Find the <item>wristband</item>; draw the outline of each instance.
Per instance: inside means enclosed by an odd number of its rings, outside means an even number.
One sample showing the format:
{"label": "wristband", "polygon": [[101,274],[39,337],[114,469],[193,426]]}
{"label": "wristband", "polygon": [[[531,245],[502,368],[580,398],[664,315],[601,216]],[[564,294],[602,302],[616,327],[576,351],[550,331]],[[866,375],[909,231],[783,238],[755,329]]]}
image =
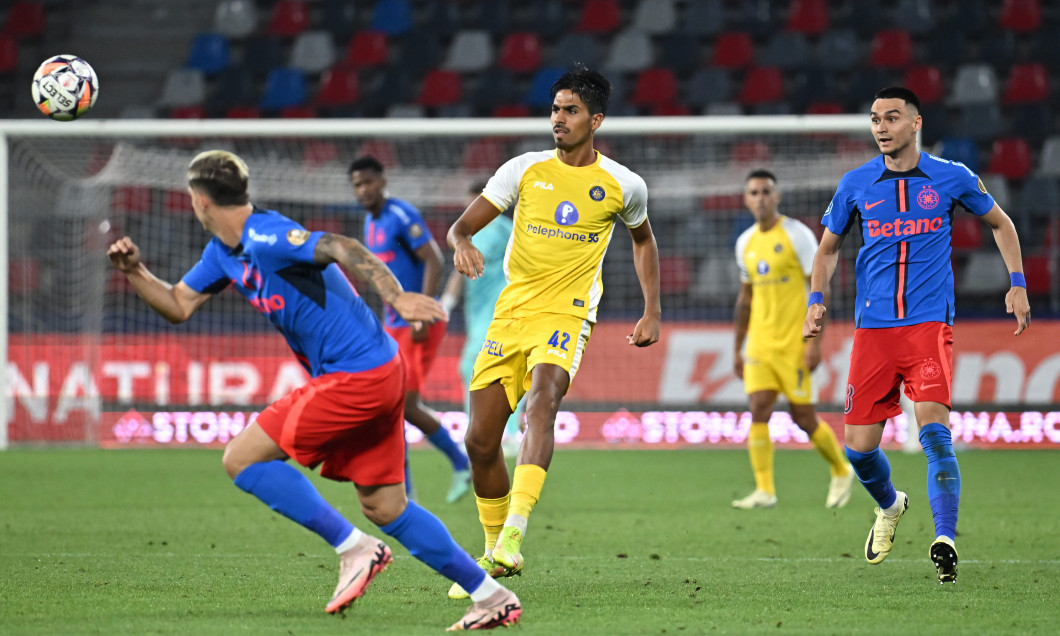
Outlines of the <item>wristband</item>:
{"label": "wristband", "polygon": [[808,306],[815,304],[823,304],[823,292],[813,292],[809,295],[808,302]]}
{"label": "wristband", "polygon": [[1024,274],[1019,272],[1011,272],[1010,277],[1011,287],[1019,287],[1026,288],[1026,282]]}

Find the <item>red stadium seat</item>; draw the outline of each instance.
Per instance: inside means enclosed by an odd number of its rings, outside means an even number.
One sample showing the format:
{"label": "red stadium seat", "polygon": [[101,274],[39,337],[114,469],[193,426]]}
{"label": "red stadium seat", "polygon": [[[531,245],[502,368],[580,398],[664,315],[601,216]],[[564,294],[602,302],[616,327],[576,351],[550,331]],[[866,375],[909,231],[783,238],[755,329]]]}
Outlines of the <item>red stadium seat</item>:
{"label": "red stadium seat", "polygon": [[732,151],[733,160],[739,163],[753,163],[768,164],[771,159],[771,152],[769,147],[764,141],[758,140],[752,141],[744,141],[734,144]]}
{"label": "red stadium seat", "polygon": [[641,106],[672,102],[678,95],[678,80],[671,69],[663,68],[652,68],[641,71],[638,76],[633,91],[628,100],[631,105]]}
{"label": "red stadium seat", "polygon": [[152,189],[148,187],[130,186],[118,186],[113,192],[111,205],[113,210],[126,213],[149,213],[152,209],[152,203],[153,193]]}
{"label": "red stadium seat", "polygon": [[513,104],[511,105],[504,105],[496,107],[491,115],[494,117],[507,118],[528,117],[532,115],[529,107],[523,104]]}
{"label": "red stadium seat", "polygon": [[841,114],[845,112],[843,105],[837,102],[821,101],[810,102],[806,109],[805,114],[810,115],[828,115]]}
{"label": "red stadium seat", "polygon": [[5,74],[14,72],[17,68],[18,62],[18,43],[13,37],[6,35],[0,35],[0,74]]}
{"label": "red stadium seat", "polygon": [[733,194],[731,195],[711,195],[707,196],[703,199],[702,206],[704,210],[713,211],[722,211],[741,210],[743,207],[743,194]]}
{"label": "red stadium seat", "polygon": [[673,101],[658,103],[651,106],[651,115],[664,117],[669,116],[688,116],[692,114],[691,110],[687,106],[677,100]]}
{"label": "red stadium seat", "polygon": [[424,80],[419,94],[415,102],[425,107],[437,107],[455,104],[461,100],[462,94],[462,80],[460,75],[455,72],[436,69],[429,72]]}
{"label": "red stadium seat", "polygon": [[1033,166],[1032,154],[1029,145],[1023,138],[1010,138],[997,139],[992,146],[991,153],[986,172],[1001,175],[1009,179],[1017,180],[1025,178],[1031,173]]}
{"label": "red stadium seat", "polygon": [[225,118],[238,119],[256,119],[261,117],[260,109],[255,106],[234,106],[225,111]]}
{"label": "red stadium seat", "polygon": [[188,212],[192,210],[190,196],[188,192],[183,190],[172,190],[166,192],[164,199],[164,203],[163,207],[166,212],[178,214]]}
{"label": "red stadium seat", "polygon": [[[38,289],[40,285],[40,268],[36,259],[30,258],[11,258],[8,262],[8,291],[12,294],[16,294],[32,292]],[[122,279],[127,278],[122,274]]]}
{"label": "red stadium seat", "polygon": [[373,68],[384,66],[388,61],[387,35],[381,31],[360,31],[355,34],[350,42],[344,62],[356,68]]}
{"label": "red stadium seat", "polygon": [[280,111],[280,117],[287,119],[309,119],[314,118],[318,115],[314,107],[306,105],[297,105],[283,108]]}
{"label": "red stadium seat", "polygon": [[340,66],[324,72],[321,79],[321,85],[316,97],[316,103],[324,107],[347,106],[357,102],[360,96],[358,75],[356,69]]}
{"label": "red stadium seat", "polygon": [[1023,262],[1028,294],[1041,295],[1050,294],[1052,286],[1052,275],[1050,271],[1049,260],[1048,255],[1032,255],[1024,256]]}
{"label": "red stadium seat", "polygon": [[879,32],[873,37],[869,59],[869,65],[879,68],[901,69],[910,65],[913,61],[913,46],[910,34],[906,31],[898,29],[886,29]]}
{"label": "red stadium seat", "polygon": [[728,32],[720,35],[716,42],[711,62],[712,66],[729,69],[745,68],[753,62],[753,45],[749,34],[742,32]]}
{"label": "red stadium seat", "polygon": [[473,141],[466,144],[463,151],[462,168],[469,171],[494,171],[506,161],[506,157],[503,142],[497,138],[485,137]]}
{"label": "red stadium seat", "polygon": [[365,141],[354,155],[358,157],[368,155],[375,157],[385,168],[391,168],[398,165],[397,153],[393,144],[389,141],[376,139]]}
{"label": "red stadium seat", "polygon": [[1013,66],[1010,71],[1002,97],[1003,104],[1014,104],[1037,103],[1048,101],[1049,96],[1049,86],[1048,71],[1041,63],[1024,63]]}
{"label": "red stadium seat", "polygon": [[341,154],[337,145],[333,142],[324,140],[313,140],[306,143],[303,152],[303,163],[310,166],[318,166],[341,159]]}
{"label": "red stadium seat", "polygon": [[541,66],[542,56],[542,47],[541,42],[537,34],[532,32],[516,32],[506,36],[501,45],[499,57],[498,66],[518,73],[527,73],[535,71]]}
{"label": "red stadium seat", "polygon": [[1008,30],[1023,33],[1031,32],[1037,30],[1041,23],[1041,7],[1038,0],[1004,0],[1000,16],[1000,23],[1002,27]]}
{"label": "red stadium seat", "polygon": [[309,6],[304,0],[280,0],[274,6],[270,21],[266,30],[267,34],[283,37],[294,37],[306,30],[309,26]]}
{"label": "red stadium seat", "polygon": [[829,12],[827,0],[793,0],[789,8],[788,20],[786,26],[787,30],[813,35],[818,35],[827,30],[829,22]]}
{"label": "red stadium seat", "polygon": [[758,67],[750,70],[746,75],[742,89],[737,97],[737,102],[746,105],[752,105],[784,101],[784,93],[783,77],[781,71],[774,67]]}
{"label": "red stadium seat", "polygon": [[903,85],[916,93],[922,104],[941,103],[945,95],[941,72],[937,67],[929,65],[911,67],[905,74]]}
{"label": "red stadium seat", "polygon": [[659,255],[660,292],[664,294],[686,294],[689,290],[692,278],[692,265],[689,259],[683,256]]}
{"label": "red stadium seat", "polygon": [[19,39],[40,37],[45,31],[45,17],[43,4],[35,2],[16,2],[9,8],[7,21],[3,29],[3,33]]}
{"label": "red stadium seat", "polygon": [[185,105],[172,108],[169,112],[169,118],[178,119],[206,119],[206,110],[204,106],[198,105]]}
{"label": "red stadium seat", "polygon": [[954,218],[952,232],[952,247],[956,250],[974,250],[979,249],[982,245],[982,233],[983,223],[980,219],[969,214],[957,214]]}
{"label": "red stadium seat", "polygon": [[582,7],[580,19],[574,30],[580,32],[599,34],[610,34],[617,30],[622,22],[621,8],[618,0],[588,0]]}
{"label": "red stadium seat", "polygon": [[346,230],[342,218],[334,216],[329,216],[325,217],[318,217],[306,220],[303,226],[308,230],[314,232],[323,232],[341,235],[346,235]]}

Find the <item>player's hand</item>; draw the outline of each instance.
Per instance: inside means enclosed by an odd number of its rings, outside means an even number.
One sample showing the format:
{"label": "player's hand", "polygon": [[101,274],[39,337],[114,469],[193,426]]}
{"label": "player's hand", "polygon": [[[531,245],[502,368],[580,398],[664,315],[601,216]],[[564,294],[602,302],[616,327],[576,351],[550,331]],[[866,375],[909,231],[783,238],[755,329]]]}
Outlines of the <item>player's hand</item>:
{"label": "player's hand", "polygon": [[819,344],[820,340],[814,340],[805,348],[804,355],[804,365],[812,372],[819,366],[822,356]]}
{"label": "player's hand", "polygon": [[653,316],[643,316],[636,325],[633,333],[627,336],[627,343],[639,347],[645,347],[655,343],[659,340],[660,334],[660,318]]}
{"label": "player's hand", "polygon": [[1010,288],[1006,296],[1006,311],[1010,314],[1015,314],[1017,321],[1017,328],[1013,335],[1020,335],[1025,329],[1029,327],[1031,316],[1026,288],[1015,286]]}
{"label": "player's hand", "polygon": [[418,329],[425,329],[425,325],[440,320],[447,320],[448,316],[438,301],[431,297],[419,293],[409,292],[402,292],[391,304],[392,308],[408,322],[414,331]]}
{"label": "player's hand", "polygon": [[743,378],[744,362],[742,355],[738,350],[734,354],[733,371],[735,376],[741,379]]}
{"label": "player's hand", "polygon": [[472,244],[470,240],[464,240],[456,244],[453,258],[455,269],[467,277],[471,280],[475,280],[482,275],[484,268],[484,261],[481,252]]}
{"label": "player's hand", "polygon": [[804,322],[802,334],[804,338],[813,338],[819,335],[823,328],[821,324],[827,310],[823,304],[813,304],[808,307],[806,318]]}
{"label": "player's hand", "polygon": [[141,252],[137,245],[127,236],[123,236],[122,238],[116,241],[108,248],[107,255],[114,267],[126,274],[133,272],[138,268],[141,261]]}

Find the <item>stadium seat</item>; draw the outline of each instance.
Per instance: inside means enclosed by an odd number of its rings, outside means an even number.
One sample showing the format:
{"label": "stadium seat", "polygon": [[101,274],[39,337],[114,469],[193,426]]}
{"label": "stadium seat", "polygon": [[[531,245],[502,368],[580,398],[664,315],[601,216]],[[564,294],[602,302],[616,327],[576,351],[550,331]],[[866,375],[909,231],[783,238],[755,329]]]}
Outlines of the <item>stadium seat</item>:
{"label": "stadium seat", "polygon": [[[411,32],[397,40],[397,64],[402,72],[416,78],[424,76],[427,72],[436,68],[445,55],[446,50],[440,37],[429,31]],[[395,40],[390,37],[389,42],[393,44]]]}
{"label": "stadium seat", "polygon": [[503,141],[495,137],[483,137],[465,144],[460,167],[465,171],[479,172],[483,171],[492,172],[497,170],[508,158]]}
{"label": "stadium seat", "polygon": [[291,68],[278,68],[271,71],[267,76],[263,95],[259,106],[264,111],[277,111],[289,107],[302,105],[306,100],[306,85],[305,76],[300,70]]}
{"label": "stadium seat", "polygon": [[297,105],[295,106],[291,106],[280,109],[279,114],[281,118],[288,119],[311,119],[317,117],[317,112],[315,108],[309,105]]}
{"label": "stadium seat", "polygon": [[20,40],[23,39],[36,38],[44,34],[46,19],[44,5],[38,2],[20,1],[11,5],[7,15],[7,20],[3,28],[2,33]]}
{"label": "stadium seat", "polygon": [[745,68],[753,62],[753,46],[750,35],[745,32],[727,32],[720,35],[716,40],[711,64],[717,67],[731,69]]}
{"label": "stadium seat", "polygon": [[760,66],[772,66],[785,70],[795,70],[805,66],[810,61],[810,46],[805,35],[798,32],[781,32],[772,37],[769,41],[759,52],[756,58],[756,63]]}
{"label": "stadium seat", "polygon": [[954,250],[969,251],[978,249],[982,246],[983,222],[976,216],[966,213],[959,213],[954,215],[951,241]]}
{"label": "stadium seat", "polygon": [[1053,274],[1050,270],[1050,257],[1046,254],[1031,254],[1024,257],[1024,271],[1027,284],[1027,292],[1031,295],[1047,295],[1052,293],[1052,278]]}
{"label": "stadium seat", "polygon": [[321,11],[320,27],[330,32],[337,41],[341,42],[345,41],[355,33],[358,21],[358,10],[356,4],[347,0],[326,0]]}
{"label": "stadium seat", "polygon": [[949,160],[961,162],[974,172],[978,172],[979,166],[978,145],[974,139],[967,137],[946,137],[941,139],[934,154],[938,156]]}
{"label": "stadium seat", "polygon": [[640,72],[628,101],[632,104],[638,106],[646,106],[656,103],[666,103],[674,101],[678,95],[678,82],[676,76],[669,68],[650,68]]}
{"label": "stadium seat", "polygon": [[982,296],[983,295],[1003,293],[1011,287],[1008,272],[1001,254],[995,249],[973,251],[969,255],[968,263],[956,282],[957,292],[962,295]]}
{"label": "stadium seat", "polygon": [[303,152],[302,159],[304,164],[308,166],[320,166],[332,162],[340,161],[344,158],[340,152],[337,143],[329,140],[314,139],[306,142],[303,148]]}
{"label": "stadium seat", "polygon": [[612,37],[607,57],[603,63],[604,68],[612,71],[629,72],[639,71],[653,65],[654,50],[651,38],[646,34],[629,28]]}
{"label": "stadium seat", "polygon": [[251,73],[260,78],[266,75],[274,69],[283,66],[285,60],[284,56],[283,43],[276,38],[266,35],[257,35],[247,39],[243,46],[242,64],[240,66],[240,70]]}
{"label": "stadium seat", "polygon": [[993,143],[986,171],[992,173],[1001,175],[1011,180],[1018,180],[1027,177],[1031,172],[1033,165],[1030,147],[1023,138],[1003,138],[997,140]]}
{"label": "stadium seat", "polygon": [[258,96],[258,89],[257,84],[251,75],[238,68],[230,68],[218,76],[212,84],[212,89],[207,97],[206,104],[208,111],[215,115],[225,112],[233,106],[247,106],[255,103]]}
{"label": "stadium seat", "polygon": [[928,104],[941,103],[945,95],[942,74],[938,67],[930,65],[919,65],[908,69],[904,76],[903,85],[915,92],[922,104]]}
{"label": "stadium seat", "polygon": [[409,0],[379,0],[374,9],[371,24],[372,29],[385,32],[389,35],[401,35],[410,31],[414,24],[413,8]]}
{"label": "stadium seat", "polygon": [[805,115],[830,115],[843,114],[845,110],[842,104],[837,102],[823,101],[812,101],[805,107]]}
{"label": "stadium seat", "polygon": [[127,214],[145,214],[152,212],[153,196],[153,191],[150,187],[142,186],[123,185],[114,187],[111,199],[111,208],[115,211]]}
{"label": "stadium seat", "polygon": [[[36,259],[29,257],[23,258],[9,258],[8,263],[8,292],[12,294],[22,294],[31,293],[39,289],[41,277],[39,264]],[[116,269],[112,271],[119,274],[123,280],[127,280],[126,276]]]}
{"label": "stadium seat", "polygon": [[[1017,62],[1020,56],[1021,40],[1025,40],[1028,36],[1018,36],[1014,32],[999,30],[993,30],[975,39],[978,50],[978,56],[973,56],[967,61],[971,62],[975,61],[989,65],[996,69],[1004,69]],[[969,47],[968,52],[971,56],[976,51],[975,47]]]}
{"label": "stadium seat", "polygon": [[1041,63],[1025,63],[1015,65],[1010,70],[1002,98],[1003,104],[1017,104],[1033,102],[1043,102],[1049,99],[1049,90],[1048,71]]}
{"label": "stadium seat", "polygon": [[811,35],[820,35],[828,29],[829,21],[829,10],[827,0],[792,0],[789,8],[787,24],[785,28],[790,31]]}
{"label": "stadium seat", "polygon": [[766,1],[748,1],[735,3],[738,28],[747,32],[754,38],[760,40],[766,40],[772,37],[780,28],[780,22],[781,12],[779,3],[772,2]]}
{"label": "stadium seat", "polygon": [[1041,24],[1042,13],[1039,0],[1003,0],[999,22],[1003,28],[1014,32],[1025,33],[1036,31]]}
{"label": "stadium seat", "polygon": [[262,115],[260,109],[255,106],[233,106],[225,111],[224,117],[230,119],[256,119],[261,118]]}
{"label": "stadium seat", "polygon": [[170,190],[165,193],[163,201],[163,208],[166,213],[171,213],[182,214],[192,210],[190,194],[185,190]]}
{"label": "stadium seat", "polygon": [[523,104],[509,104],[496,107],[490,115],[495,118],[516,118],[529,117],[533,114],[529,107]]}
{"label": "stadium seat", "polygon": [[1060,135],[1054,134],[1045,139],[1041,152],[1038,164],[1040,173],[1052,176],[1060,176]]}
{"label": "stadium seat", "polygon": [[618,0],[586,0],[581,9],[580,17],[574,29],[579,32],[592,33],[601,35],[614,33],[622,24],[621,8]]}
{"label": "stadium seat", "polygon": [[462,19],[462,7],[470,6],[470,2],[430,2],[424,3],[423,12],[417,14],[416,29],[420,31],[428,30],[435,35],[448,41],[461,29],[478,29],[478,26]]}
{"label": "stadium seat", "polygon": [[[950,33],[944,38],[930,38],[927,42],[925,59],[929,60],[932,64],[944,69],[952,69],[974,58],[968,35],[962,32],[956,31]],[[952,79],[951,72],[947,71],[947,79]]]}
{"label": "stadium seat", "polygon": [[660,255],[659,260],[660,290],[662,294],[678,294],[683,295],[687,294],[691,286],[692,274],[692,264],[689,258],[679,255]]}
{"label": "stadium seat", "polygon": [[632,28],[653,35],[662,35],[670,32],[676,27],[677,14],[674,0],[639,0],[633,12],[631,23]]}
{"label": "stadium seat", "polygon": [[169,112],[169,118],[174,119],[205,119],[207,115],[205,107],[201,105],[185,105],[172,108]]}
{"label": "stadium seat", "polygon": [[970,137],[980,142],[992,142],[1004,133],[1004,121],[999,103],[994,102],[969,104],[960,108],[957,128],[962,134]]}
{"label": "stadium seat", "polygon": [[695,72],[686,83],[688,104],[694,108],[704,108],[709,104],[729,101],[733,95],[732,83],[726,70],[718,68],[702,68]]}
{"label": "stadium seat", "polygon": [[202,72],[196,69],[186,68],[177,68],[169,71],[166,78],[158,105],[164,107],[172,107],[202,104],[205,98],[205,78]]}
{"label": "stadium seat", "polygon": [[902,27],[914,35],[919,36],[930,34],[935,28],[935,7],[932,0],[899,0],[894,11],[894,16],[902,16],[897,20]]}
{"label": "stadium seat", "polygon": [[316,105],[325,108],[332,108],[348,106],[357,102],[360,94],[359,79],[357,71],[353,68],[340,65],[325,72],[322,76],[319,90],[316,97]]}
{"label": "stadium seat", "polygon": [[1012,196],[1008,184],[1008,180],[1002,175],[982,173],[981,178],[988,191],[994,198],[996,203],[1003,209],[1007,210],[1011,209]]}
{"label": "stadium seat", "polygon": [[689,4],[680,21],[680,32],[699,38],[712,38],[721,32],[725,24],[725,9],[722,0],[698,0]]}
{"label": "stadium seat", "polygon": [[306,0],[278,0],[273,7],[272,13],[266,29],[267,34],[291,39],[309,28],[309,8]]}
{"label": "stadium seat", "polygon": [[544,67],[537,72],[532,78],[529,90],[524,100],[525,104],[531,107],[548,107],[552,105],[551,87],[565,71],[565,68],[559,67]]}
{"label": "stadium seat", "polygon": [[348,64],[356,68],[373,68],[384,66],[388,61],[387,34],[380,31],[359,31],[351,38],[343,63]]}
{"label": "stadium seat", "polygon": [[650,105],[649,110],[651,116],[663,117],[682,116],[688,116],[693,114],[688,106],[675,99],[667,102],[660,102]]}
{"label": "stadium seat", "polygon": [[996,25],[996,19],[991,13],[989,4],[978,2],[961,2],[958,9],[940,14],[937,27],[939,32],[948,33],[962,33],[974,37],[981,35]]}
{"label": "stadium seat", "polygon": [[992,67],[986,64],[967,64],[958,67],[951,89],[949,103],[958,106],[987,102],[996,102],[998,98],[998,82],[997,77]]}
{"label": "stadium seat", "polygon": [[735,99],[743,105],[756,105],[765,103],[780,102],[784,99],[784,86],[783,77],[780,70],[774,67],[756,67],[747,72],[742,89]]}
{"label": "stadium seat", "polygon": [[769,163],[771,159],[771,150],[766,142],[759,140],[754,140],[750,141],[741,141],[734,144],[732,150],[732,160],[738,163],[749,164],[759,164],[764,165]]}
{"label": "stadium seat", "polygon": [[300,32],[295,38],[291,53],[290,66],[309,74],[318,74],[334,65],[336,56],[331,34],[322,30]]}
{"label": "stadium seat", "polygon": [[538,69],[542,61],[542,44],[537,34],[532,32],[514,32],[505,36],[501,44],[498,60],[498,67],[520,73],[529,73]]}
{"label": "stadium seat", "polygon": [[385,73],[379,73],[361,85],[361,97],[360,104],[365,110],[368,116],[377,117],[382,115],[391,103],[407,103],[412,101],[415,95],[414,89],[417,80],[404,71],[402,67]]}
{"label": "stadium seat", "polygon": [[792,77],[787,90],[787,97],[795,110],[803,110],[812,102],[841,102],[839,86],[834,73],[827,72],[819,67],[811,66],[805,66]]}
{"label": "stadium seat", "polygon": [[493,0],[462,0],[459,4],[462,9],[462,14],[457,16],[463,20],[463,28],[469,28],[486,30],[494,37],[498,39],[502,38],[509,33],[517,30],[513,25],[513,14],[519,11],[512,6],[516,3],[506,2],[497,2]]}
{"label": "stadium seat", "polygon": [[248,36],[255,31],[257,24],[257,10],[254,0],[222,0],[218,5],[214,13],[213,31],[227,36],[231,38],[240,39]]}
{"label": "stadium seat", "polygon": [[0,75],[12,73],[17,69],[18,63],[18,43],[14,38],[8,35],[0,35]]}
{"label": "stadium seat", "polygon": [[659,65],[669,68],[682,77],[686,77],[701,66],[703,50],[696,37],[686,33],[674,33],[662,38],[659,44]]}
{"label": "stadium seat", "polygon": [[563,0],[537,0],[528,4],[527,2],[522,14],[525,18],[524,25],[526,29],[532,30],[537,33],[543,38],[551,40],[573,32],[568,30],[568,23],[565,13],[565,4]]}
{"label": "stadium seat", "polygon": [[860,63],[863,58],[863,47],[856,33],[851,29],[833,29],[825,32],[821,37],[817,49],[817,63],[823,68],[831,70],[850,70]]}
{"label": "stadium seat", "polygon": [[897,29],[886,29],[878,32],[873,38],[870,47],[869,64],[877,68],[894,69],[904,69],[913,62],[913,48],[912,39],[908,31]]}
{"label": "stadium seat", "polygon": [[490,66],[493,61],[493,54],[490,34],[483,30],[462,30],[457,33],[450,44],[446,58],[442,65],[443,69],[465,73],[478,72]]}
{"label": "stadium seat", "polygon": [[197,69],[208,75],[216,74],[228,68],[230,61],[230,49],[228,40],[224,35],[215,33],[201,33],[194,37],[186,66]]}
{"label": "stadium seat", "polygon": [[563,34],[552,48],[548,58],[550,66],[568,68],[575,62],[582,62],[590,68],[596,68],[600,66],[603,60],[602,50],[596,36],[585,33],[572,32]]}
{"label": "stadium seat", "polygon": [[1048,101],[1043,101],[1032,103],[1018,104],[1011,107],[1008,112],[1011,125],[1009,133],[1015,136],[1037,141],[1048,136],[1053,131],[1053,112]]}
{"label": "stadium seat", "polygon": [[374,156],[385,168],[389,169],[398,165],[397,152],[392,142],[384,139],[367,139],[352,155],[356,157],[363,156]]}
{"label": "stadium seat", "polygon": [[503,105],[517,102],[520,96],[519,91],[519,83],[513,72],[505,69],[489,69],[479,76],[470,92],[470,102],[483,116]]}
{"label": "stadium seat", "polygon": [[429,72],[424,79],[419,93],[415,101],[419,105],[429,108],[434,108],[454,104],[460,101],[463,92],[461,75],[453,71],[437,69]]}
{"label": "stadium seat", "polygon": [[1060,184],[1056,177],[1047,175],[1034,175],[1027,179],[1020,189],[1017,207],[1020,215],[1024,214],[1048,216],[1060,216]]}

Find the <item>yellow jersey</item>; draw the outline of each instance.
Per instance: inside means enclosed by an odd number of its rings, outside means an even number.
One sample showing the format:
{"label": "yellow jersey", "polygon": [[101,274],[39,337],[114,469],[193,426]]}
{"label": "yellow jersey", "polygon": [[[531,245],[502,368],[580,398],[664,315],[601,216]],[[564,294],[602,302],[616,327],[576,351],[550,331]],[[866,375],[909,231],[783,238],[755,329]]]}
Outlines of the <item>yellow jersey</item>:
{"label": "yellow jersey", "polygon": [[760,358],[775,352],[796,353],[801,357],[804,343],[802,328],[805,319],[808,296],[808,285],[817,243],[816,237],[806,225],[797,220],[781,215],[778,221],[769,231],[761,231],[757,223],[743,232],[736,242],[736,256],[741,282],[752,285],[752,298],[746,348],[747,356]]}
{"label": "yellow jersey", "polygon": [[502,212],[518,200],[514,215],[514,228],[508,243],[503,263],[506,285],[497,300],[494,318],[518,318],[539,313],[569,314],[594,322],[602,293],[602,263],[613,232],[616,216],[632,229],[647,220],[647,188],[642,178],[627,168],[596,151],[596,162],[584,167],[572,167],[559,160],[554,150],[525,153],[506,162],[487,183],[482,195]]}

